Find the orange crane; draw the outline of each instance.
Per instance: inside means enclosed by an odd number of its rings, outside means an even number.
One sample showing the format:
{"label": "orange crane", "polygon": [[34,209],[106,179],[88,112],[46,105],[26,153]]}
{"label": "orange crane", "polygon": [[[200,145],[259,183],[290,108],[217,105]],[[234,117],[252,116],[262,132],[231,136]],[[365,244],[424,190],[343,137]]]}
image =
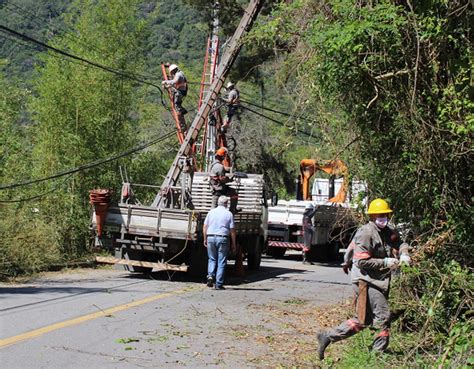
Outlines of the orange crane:
{"label": "orange crane", "polygon": [[338,203],[344,203],[346,199],[349,182],[348,179],[348,169],[344,162],[340,160],[326,160],[304,159],[300,163],[300,179],[302,198],[304,200],[311,200],[310,184],[310,180],[316,171],[320,170],[332,176],[343,177],[343,183],[340,189],[336,195],[328,200],[329,202]]}

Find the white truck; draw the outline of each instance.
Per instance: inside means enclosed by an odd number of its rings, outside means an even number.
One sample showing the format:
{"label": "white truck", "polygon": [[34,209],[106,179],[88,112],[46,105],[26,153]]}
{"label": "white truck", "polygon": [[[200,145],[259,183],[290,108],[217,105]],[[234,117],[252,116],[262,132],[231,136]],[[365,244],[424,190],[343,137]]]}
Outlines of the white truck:
{"label": "white truck", "polygon": [[[266,249],[267,254],[276,257],[283,257],[287,249],[302,250],[304,245],[303,240],[303,214],[307,204],[312,204],[317,208],[313,220],[314,229],[311,250],[309,257],[314,260],[335,260],[340,257],[340,253],[348,244],[357,226],[356,213],[348,197],[341,203],[328,202],[329,197],[335,196],[330,192],[331,184],[329,179],[315,178],[311,192],[312,200],[280,200],[274,205],[268,207],[268,241]],[[351,186],[351,198],[365,190],[365,183],[361,181],[354,181]],[[337,193],[343,185],[343,179],[335,179],[333,187]]]}
{"label": "white truck", "polygon": [[[91,192],[91,201],[94,206],[91,225],[96,247],[115,251],[115,257],[97,257],[98,262],[110,263],[122,266],[131,271],[140,272],[165,270],[178,271],[187,271],[189,267],[194,274],[205,275],[207,255],[203,242],[202,226],[207,213],[211,209],[212,197],[211,189],[208,182],[209,174],[206,170],[197,170],[201,158],[206,164],[204,168],[208,168],[217,147],[225,141],[225,137],[219,136],[219,123],[210,125],[210,114],[217,114],[216,101],[228,73],[242,45],[241,38],[251,27],[263,5],[263,0],[251,0],[216,69],[214,63],[205,63],[209,69],[205,74],[213,77],[206,83],[202,83],[202,96],[206,96],[200,102],[198,111],[188,131],[179,130],[182,117],[178,116],[173,106],[172,112],[177,124],[178,138],[181,144],[176,156],[151,205],[144,206],[136,200],[133,194],[133,185],[126,179],[122,187],[120,201],[116,204],[110,204],[111,194],[101,190]],[[266,239],[267,205],[264,195],[263,174],[249,174],[248,175],[234,176],[235,180],[228,185],[236,189],[239,196],[239,212],[234,215],[237,234],[237,252],[234,256],[240,259],[246,258],[249,269],[257,269],[260,265],[261,255]],[[209,56],[217,63],[217,49]],[[205,134],[200,137],[200,130],[204,127]]]}

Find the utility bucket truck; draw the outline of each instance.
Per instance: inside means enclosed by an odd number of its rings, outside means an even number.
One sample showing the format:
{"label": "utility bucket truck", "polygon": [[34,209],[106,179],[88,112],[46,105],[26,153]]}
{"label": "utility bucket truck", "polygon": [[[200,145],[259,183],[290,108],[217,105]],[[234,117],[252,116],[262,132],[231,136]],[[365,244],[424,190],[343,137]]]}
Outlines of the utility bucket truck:
{"label": "utility bucket truck", "polygon": [[[314,260],[335,260],[339,258],[341,252],[348,244],[357,226],[357,216],[348,198],[347,193],[349,189],[353,198],[365,190],[365,184],[360,181],[355,181],[349,186],[346,166],[341,160],[321,161],[310,159],[303,159],[300,164],[300,175],[297,182],[297,198],[293,200],[280,200],[270,206],[268,210],[268,241],[266,249],[267,254],[276,257],[283,257],[287,249],[303,250],[303,214],[307,205],[311,204],[315,206],[316,210],[313,220],[314,230],[311,245],[311,251],[309,257]],[[319,170],[331,175],[330,179],[316,178],[314,182],[312,194],[310,191],[310,180],[314,173]]]}
{"label": "utility bucket truck", "polygon": [[[189,128],[185,131],[177,129],[180,148],[152,204],[144,206],[136,202],[133,193],[133,183],[123,183],[120,200],[117,204],[110,203],[110,196],[103,195],[102,191],[91,191],[91,199],[93,210],[91,227],[93,231],[96,246],[116,252],[114,257],[98,257],[97,261],[121,265],[130,271],[141,272],[166,270],[177,271],[186,271],[191,268],[195,274],[205,275],[207,263],[207,251],[203,244],[202,224],[213,203],[208,171],[216,150],[220,146],[225,145],[225,139],[220,132],[220,116],[216,107],[217,98],[228,73],[240,50],[242,36],[249,30],[263,4],[263,0],[251,0],[233,37],[227,45],[226,50],[218,64],[217,31],[215,27],[206,52],[205,72],[201,88],[201,99],[198,112]],[[238,245],[235,257],[239,259],[246,258],[249,269],[256,269],[260,266],[261,255],[266,239],[266,201],[264,197],[263,174],[238,174],[234,173],[234,181],[229,184],[237,191],[239,198],[238,208],[241,210],[234,215]]]}

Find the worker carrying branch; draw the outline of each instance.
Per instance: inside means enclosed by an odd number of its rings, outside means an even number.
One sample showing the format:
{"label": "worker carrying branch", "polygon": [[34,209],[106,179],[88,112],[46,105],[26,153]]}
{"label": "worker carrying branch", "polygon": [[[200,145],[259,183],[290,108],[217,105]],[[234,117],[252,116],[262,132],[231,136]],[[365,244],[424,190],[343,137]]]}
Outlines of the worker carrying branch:
{"label": "worker carrying branch", "polygon": [[240,94],[233,82],[228,82],[226,88],[228,92],[227,98],[223,99],[226,103],[227,107],[227,112],[225,117],[224,122],[221,128],[223,133],[226,132],[231,122],[233,116],[237,113],[240,106]]}
{"label": "worker carrying branch", "polygon": [[398,232],[388,225],[389,218],[393,212],[386,201],[382,199],[375,199],[370,203],[367,213],[370,217],[370,221],[358,229],[353,239],[349,253],[353,253],[353,263],[351,273],[353,289],[356,296],[357,317],[352,318],[342,323],[338,326],[330,330],[318,333],[317,338],[319,345],[318,353],[321,361],[324,357],[325,348],[331,343],[342,340],[356,334],[367,326],[372,325],[381,330],[373,341],[373,351],[384,351],[389,343],[390,314],[388,296],[392,270],[396,269],[401,265],[409,265],[410,259],[408,252],[408,244],[402,241]]}
{"label": "worker carrying branch", "polygon": [[236,190],[228,185],[228,183],[233,181],[233,177],[226,176],[226,170],[223,164],[223,162],[228,153],[227,149],[225,147],[221,147],[216,151],[215,156],[215,160],[212,164],[210,168],[210,184],[212,191],[212,208],[216,208],[218,198],[222,195],[230,197],[230,208],[229,210],[233,213],[237,212],[238,195]]}
{"label": "worker carrying branch", "polygon": [[[162,81],[162,85],[166,88],[171,88],[173,96],[173,100],[174,106],[179,118],[180,124],[184,124],[184,116],[188,111],[182,106],[183,98],[187,96],[188,86],[187,81],[184,73],[180,70],[176,64],[171,64],[168,69],[172,79],[168,80]],[[182,126],[183,131],[184,130]]]}

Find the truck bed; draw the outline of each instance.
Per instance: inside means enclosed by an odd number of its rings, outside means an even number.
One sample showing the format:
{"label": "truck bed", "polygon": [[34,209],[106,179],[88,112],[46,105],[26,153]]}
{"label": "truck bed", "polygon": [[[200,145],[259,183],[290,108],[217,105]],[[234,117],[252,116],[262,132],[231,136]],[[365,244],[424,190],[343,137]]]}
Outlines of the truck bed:
{"label": "truck bed", "polygon": [[[191,195],[194,209],[180,209],[158,208],[133,204],[116,204],[109,206],[103,228],[105,232],[117,234],[127,234],[142,237],[156,237],[195,240],[201,231],[204,220],[212,205],[212,193],[208,181],[209,173],[197,172],[194,176]],[[234,215],[234,222],[238,234],[260,234],[262,225],[262,207],[263,175],[248,175],[248,178],[240,178],[230,185],[238,191],[239,199],[238,208],[242,210]],[[94,213],[92,219],[92,227],[96,228],[96,218]]]}

